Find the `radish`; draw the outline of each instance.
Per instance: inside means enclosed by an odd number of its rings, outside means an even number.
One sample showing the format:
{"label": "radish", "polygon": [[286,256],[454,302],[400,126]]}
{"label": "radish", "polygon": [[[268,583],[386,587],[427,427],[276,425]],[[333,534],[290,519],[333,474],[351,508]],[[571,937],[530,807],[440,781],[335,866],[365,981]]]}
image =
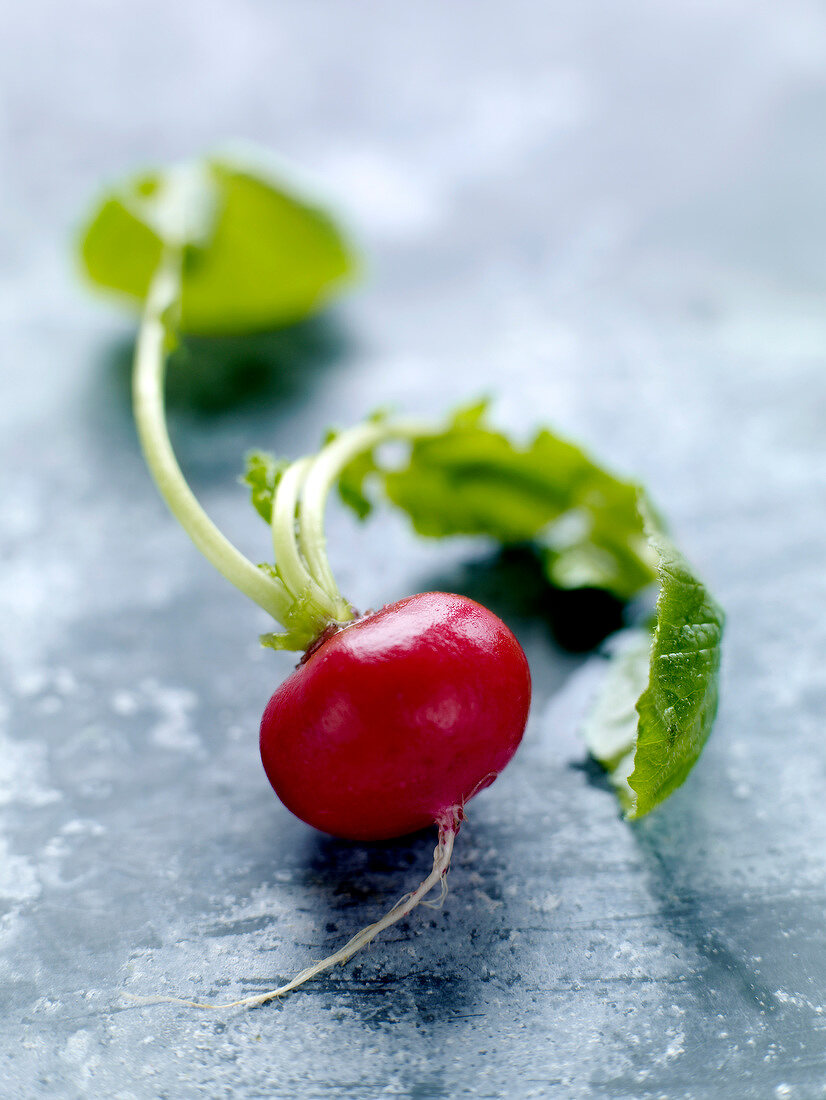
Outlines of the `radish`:
{"label": "radish", "polygon": [[[272,491],[265,512],[271,527],[276,566],[257,567],[238,551],[213,524],[192,494],[175,459],[165,423],[164,400],[165,354],[172,336],[169,320],[180,298],[180,260],[171,251],[152,282],[137,346],[133,382],[134,412],[147,465],[171,510],[197,546],[232,583],[280,622],[286,632],[262,635],[264,645],[305,652],[297,669],[273,694],[262,718],[260,741],[263,764],[276,793],[295,814],[314,827],[339,836],[359,840],[397,837],[435,822],[440,834],[430,875],[378,922],[365,928],[336,953],[306,969],[281,988],[234,1002],[231,1006],[263,1004],[350,957],[385,928],[406,916],[437,884],[446,893],[445,878],[466,802],[493,781],[515,752],[526,726],[530,701],[530,677],[526,657],[511,631],[490,611],[466,597],[439,592],[416,595],[360,618],[338,590],[326,553],[322,521],[328,494],[346,466],[390,438],[416,442],[434,430],[413,420],[372,420],[339,435],[318,452],[272,471]],[[200,1007],[225,1007],[170,998],[159,998]]]}
{"label": "radish", "polygon": [[509,629],[486,608],[464,597],[442,593],[429,593],[402,600],[333,633],[310,651],[302,665],[273,693],[261,723],[261,752],[265,771],[281,801],[304,821],[327,833],[354,840],[376,840],[404,835],[434,822],[450,824],[473,794],[490,784],[512,757],[524,732],[530,699],[530,677],[524,653]]}

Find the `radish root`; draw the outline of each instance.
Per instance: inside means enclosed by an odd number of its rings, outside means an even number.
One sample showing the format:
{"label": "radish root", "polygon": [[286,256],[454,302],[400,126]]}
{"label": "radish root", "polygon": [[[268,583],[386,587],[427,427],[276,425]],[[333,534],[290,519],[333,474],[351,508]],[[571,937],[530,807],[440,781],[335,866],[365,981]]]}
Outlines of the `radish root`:
{"label": "radish root", "polygon": [[[435,908],[441,907],[448,891],[446,878],[449,868],[455,840],[462,817],[462,811],[458,807],[448,812],[438,825],[439,833],[431,872],[415,890],[403,896],[380,920],[363,928],[336,952],[304,969],[287,983],[273,990],[227,1003],[217,1004],[164,996],[138,996],[124,992],[126,999],[142,1004],[169,1003],[196,1008],[213,1010],[241,1007],[256,1007],[283,996],[335,966],[344,964],[385,930],[404,918],[420,904]],[[440,896],[434,901],[425,900],[430,891],[438,884],[441,890]]]}

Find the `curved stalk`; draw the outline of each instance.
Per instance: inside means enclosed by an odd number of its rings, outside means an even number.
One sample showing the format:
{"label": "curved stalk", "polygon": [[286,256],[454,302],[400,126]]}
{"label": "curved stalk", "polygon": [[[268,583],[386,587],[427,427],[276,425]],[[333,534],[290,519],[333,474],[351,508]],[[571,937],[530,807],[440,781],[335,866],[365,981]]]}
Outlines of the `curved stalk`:
{"label": "curved stalk", "polygon": [[280,577],[288,590],[301,605],[302,614],[315,620],[319,634],[330,621],[348,621],[354,616],[350,607],[337,591],[334,595],[322,589],[308,570],[300,554],[296,537],[296,510],[304,479],[312,464],[313,458],[307,457],[292,463],[284,472],[278,485],[273,503],[271,523],[275,559]]}
{"label": "curved stalk", "polygon": [[411,419],[363,424],[342,433],[330,443],[313,459],[305,478],[299,506],[299,538],[302,552],[312,574],[320,586],[332,597],[342,599],[331,569],[326,551],[326,541],[324,533],[324,519],[327,497],[343,469],[357,456],[390,439],[415,439],[433,432],[433,427]]}
{"label": "curved stalk", "polygon": [[160,267],[151,285],[137,343],[133,374],[133,402],[135,419],[145,459],[154,480],[168,507],[201,552],[231,583],[281,623],[286,623],[293,601],[282,583],[268,576],[241,553],[220,531],[205,513],[186,482],[175,457],[165,423],[164,383],[169,332],[167,316],[178,304],[180,292],[180,258],[171,253]]}

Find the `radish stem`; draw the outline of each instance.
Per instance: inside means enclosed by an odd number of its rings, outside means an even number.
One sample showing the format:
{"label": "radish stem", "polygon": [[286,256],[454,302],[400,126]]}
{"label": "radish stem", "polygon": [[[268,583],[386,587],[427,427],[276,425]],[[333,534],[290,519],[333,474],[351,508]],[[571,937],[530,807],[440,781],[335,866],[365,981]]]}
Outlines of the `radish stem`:
{"label": "radish stem", "polygon": [[273,502],[271,524],[275,557],[279,574],[288,590],[301,604],[302,611],[319,622],[318,634],[331,621],[349,621],[354,617],[350,606],[336,589],[334,593],[324,590],[308,569],[301,555],[296,537],[296,511],[303,483],[313,461],[310,457],[298,460],[287,467],[279,483]]}
{"label": "radish stem", "polygon": [[324,531],[324,516],[327,497],[343,469],[357,456],[390,439],[413,440],[434,431],[425,424],[411,419],[363,424],[342,433],[326,446],[313,458],[305,479],[299,507],[299,535],[302,551],[314,576],[327,592],[341,598],[328,561]]}
{"label": "radish stem", "polygon": [[164,387],[168,331],[167,319],[169,312],[177,308],[180,292],[180,254],[172,252],[168,254],[155,275],[148,296],[135,354],[133,377],[134,414],[145,459],[156,485],[171,511],[197,547],[227,580],[280,622],[286,620],[293,602],[283,584],[267,575],[243,555],[220,531],[203,510],[185,480],[173,452],[165,421]]}

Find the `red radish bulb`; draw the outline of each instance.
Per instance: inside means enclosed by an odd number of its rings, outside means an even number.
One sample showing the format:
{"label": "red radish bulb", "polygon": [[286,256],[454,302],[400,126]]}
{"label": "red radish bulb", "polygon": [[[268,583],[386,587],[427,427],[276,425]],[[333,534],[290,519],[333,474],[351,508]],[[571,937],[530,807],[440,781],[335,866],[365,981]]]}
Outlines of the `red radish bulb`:
{"label": "red radish bulb", "polygon": [[528,663],[518,641],[504,623],[487,608],[463,596],[434,592],[409,597],[339,629],[310,649],[304,661],[272,695],[262,719],[260,742],[263,765],[276,794],[295,815],[320,830],[348,839],[371,840],[401,836],[435,822],[447,822],[476,792],[489,785],[510,760],[520,743],[528,716],[531,688]]}

